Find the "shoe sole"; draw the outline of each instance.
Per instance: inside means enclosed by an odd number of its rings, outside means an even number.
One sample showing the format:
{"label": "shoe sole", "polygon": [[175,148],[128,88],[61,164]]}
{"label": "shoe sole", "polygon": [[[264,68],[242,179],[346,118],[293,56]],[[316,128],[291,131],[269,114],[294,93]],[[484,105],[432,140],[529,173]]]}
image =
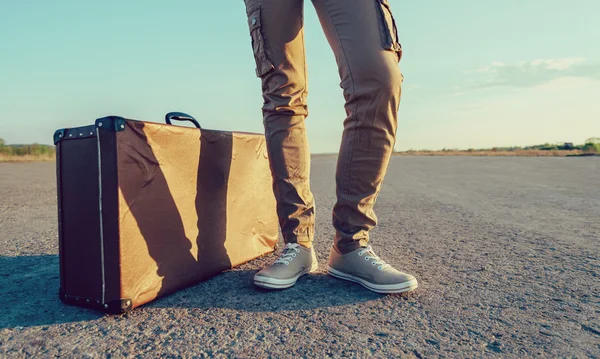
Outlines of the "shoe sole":
{"label": "shoe sole", "polygon": [[266,277],[258,276],[254,276],[254,284],[259,287],[267,289],[284,289],[289,288],[296,284],[297,280],[304,275],[310,273],[315,273],[318,269],[318,264],[312,268],[308,271],[302,272],[296,276],[289,279],[278,279]]}
{"label": "shoe sole", "polygon": [[328,267],[328,274],[336,278],[354,282],[360,284],[366,288],[372,291],[382,294],[387,294],[409,292],[414,290],[418,287],[418,283],[416,279],[404,282],[398,284],[388,285],[380,285],[373,283],[367,281],[363,279],[337,270],[330,267]]}

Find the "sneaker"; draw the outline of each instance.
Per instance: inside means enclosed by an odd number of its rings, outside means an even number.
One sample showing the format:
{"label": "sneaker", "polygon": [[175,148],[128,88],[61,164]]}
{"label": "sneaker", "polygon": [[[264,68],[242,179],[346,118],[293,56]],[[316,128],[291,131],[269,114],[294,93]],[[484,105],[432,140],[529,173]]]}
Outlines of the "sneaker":
{"label": "sneaker", "polygon": [[418,284],[416,279],[412,275],[398,271],[387,264],[376,255],[370,246],[342,255],[334,248],[331,249],[328,270],[328,274],[338,278],[358,283],[370,290],[381,294],[408,292],[417,288]]}
{"label": "sneaker", "polygon": [[288,243],[284,248],[279,258],[273,264],[262,269],[254,277],[254,284],[262,288],[275,289],[284,289],[293,286],[299,278],[305,274],[317,271],[318,267],[318,263],[314,249],[304,247],[296,243]]}

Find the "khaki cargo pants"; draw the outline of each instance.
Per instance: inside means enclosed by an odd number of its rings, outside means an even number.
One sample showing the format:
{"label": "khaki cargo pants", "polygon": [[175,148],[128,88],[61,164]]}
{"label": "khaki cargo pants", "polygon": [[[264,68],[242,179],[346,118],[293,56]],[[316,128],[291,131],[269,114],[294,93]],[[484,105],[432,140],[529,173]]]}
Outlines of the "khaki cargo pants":
{"label": "khaki cargo pants", "polygon": [[[339,251],[346,253],[367,244],[369,232],[377,223],[373,208],[384,178],[395,142],[397,119],[403,77],[398,65],[402,52],[388,0],[312,0],[313,4],[336,59],[345,101],[346,116],[336,172],[337,202],[333,209],[333,225],[336,231],[334,244]],[[256,64],[256,75],[261,78],[264,103],[262,108],[275,196],[281,229],[286,243],[295,242],[308,245],[313,241],[315,221],[315,206],[309,183],[310,155],[304,123],[307,113],[307,76],[303,24],[304,0],[245,0],[249,27]]]}

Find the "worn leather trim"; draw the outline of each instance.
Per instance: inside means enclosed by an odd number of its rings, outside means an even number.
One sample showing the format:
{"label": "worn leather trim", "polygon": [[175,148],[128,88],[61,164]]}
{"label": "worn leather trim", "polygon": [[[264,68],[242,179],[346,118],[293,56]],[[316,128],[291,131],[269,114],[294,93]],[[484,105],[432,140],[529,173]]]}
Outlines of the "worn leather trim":
{"label": "worn leather trim", "polygon": [[95,128],[106,130],[104,131],[116,132],[125,130],[125,118],[118,116],[108,116],[106,117],[100,118],[95,121]]}
{"label": "worn leather trim", "polygon": [[121,287],[119,255],[119,249],[120,235],[118,219],[119,219],[119,206],[118,202],[117,137],[124,129],[114,130],[126,121],[122,118],[113,118],[111,119],[102,119],[107,125],[98,128],[100,145],[100,163],[102,174],[101,188],[102,192],[102,235],[104,275],[104,301],[109,303],[119,299],[121,294]]}
{"label": "worn leather trim", "polygon": [[64,304],[76,306],[104,312],[110,314],[124,314],[129,312],[133,309],[131,299],[120,299],[102,304],[98,298],[91,298],[71,296],[65,293],[61,287],[59,290],[59,298]]}
{"label": "worn leather trim", "polygon": [[[57,190],[57,207],[58,229],[58,240],[59,258],[62,258],[64,255],[63,223],[62,202],[62,189],[61,170],[62,158],[61,154],[62,146],[60,142],[56,142],[56,168]],[[65,286],[65,274],[64,261],[59,260],[59,273],[61,291]]]}
{"label": "worn leather trim", "polygon": [[53,138],[54,140],[54,144],[57,145],[60,141],[64,140],[68,140],[83,139],[93,137],[96,135],[96,130],[94,125],[89,125],[91,126],[86,126],[80,127],[59,129],[55,131]]}

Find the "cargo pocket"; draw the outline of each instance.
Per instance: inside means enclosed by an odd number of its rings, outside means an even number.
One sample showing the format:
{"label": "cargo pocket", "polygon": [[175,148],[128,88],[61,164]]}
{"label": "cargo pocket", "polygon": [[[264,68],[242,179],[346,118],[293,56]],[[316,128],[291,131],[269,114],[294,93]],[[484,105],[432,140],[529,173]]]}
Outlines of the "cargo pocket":
{"label": "cargo pocket", "polygon": [[402,48],[399,41],[397,28],[388,0],[377,0],[378,4],[377,3],[380,15],[380,21],[379,21],[382,44],[383,48],[396,53],[398,61],[399,62],[402,56]]}
{"label": "cargo pocket", "polygon": [[261,13],[261,8],[257,7],[249,12],[248,21],[252,41],[252,45],[256,66],[256,74],[258,77],[262,77],[274,69],[274,66],[268,57],[266,53],[264,36],[262,32]]}

